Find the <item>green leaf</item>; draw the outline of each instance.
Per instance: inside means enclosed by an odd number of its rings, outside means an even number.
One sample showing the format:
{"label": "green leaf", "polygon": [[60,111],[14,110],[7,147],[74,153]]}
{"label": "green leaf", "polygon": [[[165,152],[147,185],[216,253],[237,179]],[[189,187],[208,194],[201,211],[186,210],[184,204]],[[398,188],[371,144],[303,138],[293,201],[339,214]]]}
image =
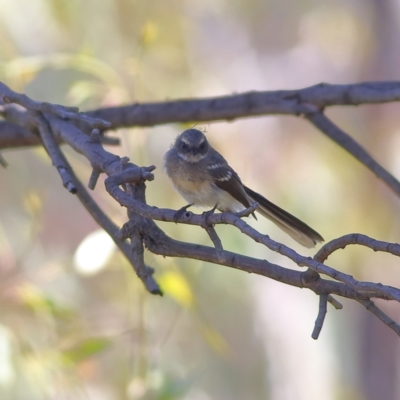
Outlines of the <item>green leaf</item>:
{"label": "green leaf", "polygon": [[81,342],[75,347],[69,350],[63,352],[63,356],[70,361],[76,363],[80,362],[97,354],[101,352],[110,346],[111,340],[104,338],[91,338]]}

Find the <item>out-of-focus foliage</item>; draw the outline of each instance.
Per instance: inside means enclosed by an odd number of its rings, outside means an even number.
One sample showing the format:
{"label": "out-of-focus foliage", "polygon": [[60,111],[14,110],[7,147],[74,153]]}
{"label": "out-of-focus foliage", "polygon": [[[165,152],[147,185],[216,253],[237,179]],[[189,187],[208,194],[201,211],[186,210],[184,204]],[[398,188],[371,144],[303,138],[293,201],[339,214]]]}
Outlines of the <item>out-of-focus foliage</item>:
{"label": "out-of-focus foliage", "polygon": [[[120,254],[107,243],[76,198],[65,191],[45,152],[39,148],[4,152],[10,167],[0,171],[0,395],[2,399],[212,399],[399,399],[395,372],[398,365],[398,338],[356,306],[345,303],[344,312],[330,311],[320,340],[313,342],[310,337],[317,310],[317,298],[312,294],[229,269],[190,260],[167,259],[146,255],[166,295],[162,299],[145,293],[136,276]],[[264,0],[150,1],[128,0],[0,0],[0,80],[37,99],[89,109],[132,102],[219,95],[248,90],[299,88],[323,81],[333,83],[398,78],[398,6],[393,2],[345,0]],[[244,181],[319,230],[327,240],[351,232],[362,232],[382,240],[399,241],[399,200],[353,159],[302,120],[286,117],[269,117],[203,126],[213,144],[229,159]],[[397,104],[379,106],[329,110],[329,115],[368,149],[382,163],[400,177]],[[157,164],[156,180],[148,185],[148,202],[157,206],[179,208],[183,203],[162,172],[162,156],[184,125],[175,125],[119,131],[123,146],[110,149],[140,165]],[[331,257],[330,264],[361,279],[381,281],[399,286],[398,260],[354,247]],[[245,239],[229,226],[217,228],[225,247],[291,267],[288,261]],[[125,212],[106,195],[101,181],[92,195],[120,226],[126,219]],[[206,233],[193,227],[162,225],[165,230],[178,239],[210,244]],[[90,173],[88,162],[68,148],[64,148],[78,175],[86,182]],[[250,222],[274,238],[305,252],[268,222],[262,220]]]}

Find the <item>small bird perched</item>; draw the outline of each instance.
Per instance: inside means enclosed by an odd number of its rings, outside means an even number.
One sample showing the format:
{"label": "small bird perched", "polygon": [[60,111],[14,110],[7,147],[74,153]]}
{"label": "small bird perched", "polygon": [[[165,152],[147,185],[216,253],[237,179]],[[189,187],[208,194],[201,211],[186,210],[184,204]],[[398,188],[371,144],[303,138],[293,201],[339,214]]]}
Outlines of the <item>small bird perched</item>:
{"label": "small bird perched", "polygon": [[191,205],[210,207],[215,207],[221,211],[239,212],[257,202],[258,206],[256,210],[262,215],[270,220],[299,243],[308,248],[314,247],[316,243],[325,241],[321,235],[300,220],[244,185],[242,183],[238,175],[229,165],[222,155],[213,149],[202,132],[196,129],[188,129],[178,136],[171,148],[164,156],[164,169],[178,191],[187,202]]}

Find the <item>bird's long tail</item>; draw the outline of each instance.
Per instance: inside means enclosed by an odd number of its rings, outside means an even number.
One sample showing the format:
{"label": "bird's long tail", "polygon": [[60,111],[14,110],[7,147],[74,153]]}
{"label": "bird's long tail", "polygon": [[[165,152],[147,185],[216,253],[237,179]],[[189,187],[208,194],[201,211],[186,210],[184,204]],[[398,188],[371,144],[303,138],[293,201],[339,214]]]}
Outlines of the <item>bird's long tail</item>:
{"label": "bird's long tail", "polygon": [[259,204],[257,211],[265,217],[270,220],[299,243],[308,248],[312,248],[318,243],[324,241],[323,237],[317,232],[300,220],[252,190],[245,186],[244,187],[245,191],[251,202],[256,202]]}

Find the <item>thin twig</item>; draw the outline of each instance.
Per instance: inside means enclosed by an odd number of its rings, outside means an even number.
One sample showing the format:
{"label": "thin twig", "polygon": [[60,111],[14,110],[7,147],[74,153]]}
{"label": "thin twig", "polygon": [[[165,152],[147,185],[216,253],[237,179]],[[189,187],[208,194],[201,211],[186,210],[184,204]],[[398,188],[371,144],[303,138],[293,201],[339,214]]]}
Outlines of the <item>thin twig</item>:
{"label": "thin twig", "polygon": [[77,193],[77,189],[69,172],[68,166],[64,163],[65,159],[62,155],[61,151],[58,146],[54,138],[49,125],[45,117],[41,113],[37,112],[32,112],[35,113],[34,117],[37,122],[37,127],[44,146],[51,159],[53,164],[56,168],[62,180],[64,186],[70,193],[75,194]]}
{"label": "thin twig", "polygon": [[222,254],[223,248],[221,240],[217,234],[215,229],[214,227],[209,225],[202,226],[206,231],[214,245],[216,251],[219,258],[220,258]]}
{"label": "thin twig", "polygon": [[317,253],[314,258],[322,263],[334,252],[340,249],[344,249],[347,245],[359,245],[367,247],[375,251],[386,252],[400,257],[400,245],[396,243],[390,243],[374,239],[362,234],[356,233],[352,234],[348,234],[333,240],[325,244]]}
{"label": "thin twig", "polygon": [[313,340],[317,340],[322,329],[325,318],[327,311],[327,301],[328,295],[324,294],[321,294],[320,297],[319,306],[319,310],[317,318],[315,322],[314,331],[313,329],[312,335]]}
{"label": "thin twig", "polygon": [[335,309],[339,310],[343,309],[343,305],[336,299],[333,296],[329,295],[328,294],[328,299],[327,297],[328,302],[332,304],[335,308]]}
{"label": "thin twig", "polygon": [[315,126],[348,152],[354,156],[358,160],[371,171],[380,179],[386,183],[397,195],[400,195],[400,182],[382,166],[354,139],[335,124],[321,112],[316,112],[314,113],[306,114],[305,117]]}
{"label": "thin twig", "polygon": [[88,186],[89,189],[94,190],[98,180],[101,172],[98,169],[94,168],[93,168],[89,179]]}
{"label": "thin twig", "polygon": [[398,324],[379,308],[375,305],[373,301],[369,300],[356,299],[359,303],[363,305],[366,309],[372,313],[378,318],[386,325],[392,329],[399,337],[400,335],[400,325]]}

